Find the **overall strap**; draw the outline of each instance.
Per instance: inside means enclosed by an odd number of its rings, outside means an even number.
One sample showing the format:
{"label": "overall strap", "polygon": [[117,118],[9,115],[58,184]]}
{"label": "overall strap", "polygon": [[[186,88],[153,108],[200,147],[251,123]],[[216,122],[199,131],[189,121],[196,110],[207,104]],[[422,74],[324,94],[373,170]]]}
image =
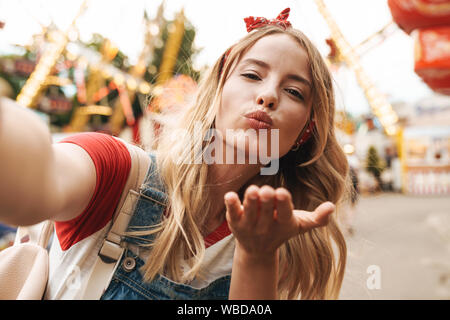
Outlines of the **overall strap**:
{"label": "overall strap", "polygon": [[139,186],[144,181],[148,166],[153,162],[143,150],[135,146],[127,145],[131,158],[131,166],[130,173],[114,216],[112,225],[102,244],[93,268],[85,287],[82,291],[80,299],[89,300],[96,300],[100,298],[108,286],[125,249],[121,244],[122,236],[126,230],[134,210],[135,205],[139,197]]}
{"label": "overall strap", "polygon": [[[149,157],[151,161],[144,183],[141,186],[139,192],[140,192],[136,207],[127,229],[127,233],[123,240],[125,242],[129,245],[148,246],[154,241],[155,235],[150,232],[155,226],[161,223],[169,202],[168,199],[168,195],[165,191],[165,186],[162,181],[159,170],[156,156],[149,152]],[[145,234],[146,230],[150,233]]]}
{"label": "overall strap", "polygon": [[157,165],[156,155],[152,153],[148,153],[148,155],[151,160],[144,182],[141,186],[139,191],[142,198],[159,203],[164,206],[168,203],[168,196],[165,191],[165,186],[161,179]]}
{"label": "overall strap", "polygon": [[155,154],[149,151],[148,155],[151,160],[144,182],[142,186],[143,187],[150,187],[159,191],[164,192],[165,190],[164,185],[161,180],[160,176],[157,169],[157,162]]}

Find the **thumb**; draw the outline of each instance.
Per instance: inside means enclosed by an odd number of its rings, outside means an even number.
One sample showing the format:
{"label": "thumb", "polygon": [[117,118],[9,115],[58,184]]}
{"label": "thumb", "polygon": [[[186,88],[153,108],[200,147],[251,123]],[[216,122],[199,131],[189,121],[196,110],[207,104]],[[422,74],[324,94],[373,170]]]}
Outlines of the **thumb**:
{"label": "thumb", "polygon": [[335,205],[330,202],[324,202],[317,207],[313,212],[304,211],[300,210],[294,210],[294,215],[297,221],[298,230],[301,234],[317,227],[321,227],[327,225],[329,220],[329,216],[333,213],[335,209]]}
{"label": "thumb", "polygon": [[327,202],[323,203],[317,207],[313,213],[313,218],[317,224],[318,227],[327,225],[329,220],[330,215],[334,212],[335,209],[335,205],[331,202]]}

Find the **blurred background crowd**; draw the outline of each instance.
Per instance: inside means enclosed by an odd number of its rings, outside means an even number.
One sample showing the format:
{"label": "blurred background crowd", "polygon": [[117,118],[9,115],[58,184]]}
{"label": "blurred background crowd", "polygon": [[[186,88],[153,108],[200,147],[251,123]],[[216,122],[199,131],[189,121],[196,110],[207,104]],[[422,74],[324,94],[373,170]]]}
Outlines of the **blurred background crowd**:
{"label": "blurred background crowd", "polygon": [[[55,141],[76,132],[95,131],[115,135],[149,149],[154,147],[154,138],[164,123],[162,115],[174,114],[193,99],[199,78],[230,45],[246,34],[243,18],[251,15],[273,18],[286,7],[291,7],[290,21],[315,43],[327,61],[335,82],[337,110],[335,124],[339,141],[349,159],[355,193],[341,221],[348,241],[349,259],[341,299],[450,299],[450,0],[366,0],[230,1],[182,0],[136,1],[18,1],[0,0],[0,96],[6,96],[37,113],[48,125]],[[0,250],[10,246],[14,239],[15,227],[0,225]]]}

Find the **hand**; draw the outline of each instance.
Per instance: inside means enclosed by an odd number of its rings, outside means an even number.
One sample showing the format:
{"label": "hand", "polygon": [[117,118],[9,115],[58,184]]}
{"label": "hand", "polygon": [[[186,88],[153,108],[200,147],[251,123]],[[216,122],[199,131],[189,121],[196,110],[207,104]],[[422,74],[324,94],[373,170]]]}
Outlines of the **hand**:
{"label": "hand", "polygon": [[330,202],[325,202],[320,205],[312,212],[294,209],[290,192],[284,188],[278,188],[275,190],[271,187],[266,185],[260,188],[255,185],[251,185],[247,189],[244,195],[244,200],[242,205],[236,192],[228,192],[224,197],[226,208],[227,209],[226,216],[230,229],[236,237],[237,245],[249,255],[255,257],[263,257],[275,253],[280,246],[292,237],[310,230],[314,228],[323,226],[327,224],[329,219],[329,215],[335,210],[334,204]]}

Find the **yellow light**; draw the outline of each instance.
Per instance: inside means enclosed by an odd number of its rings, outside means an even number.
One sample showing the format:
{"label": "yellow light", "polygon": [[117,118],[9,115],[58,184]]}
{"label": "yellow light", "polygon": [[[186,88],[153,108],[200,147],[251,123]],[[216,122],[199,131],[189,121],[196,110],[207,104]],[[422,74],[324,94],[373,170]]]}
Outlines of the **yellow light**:
{"label": "yellow light", "polygon": [[39,89],[41,85],[37,81],[33,81],[31,82],[30,82],[26,89],[26,90],[31,92],[35,92]]}
{"label": "yellow light", "polygon": [[174,23],[170,23],[167,28],[169,33],[174,33],[176,29],[176,27]]}
{"label": "yellow light", "polygon": [[366,92],[366,93],[369,97],[373,98],[375,97],[377,93],[375,88],[373,87],[369,88]]}
{"label": "yellow light", "polygon": [[35,72],[33,77],[36,81],[41,82],[45,80],[47,74],[46,70],[42,68],[43,69],[40,69],[36,72]]}
{"label": "yellow light", "polygon": [[69,51],[67,51],[66,56],[68,60],[72,60],[72,61],[76,59],[77,57],[77,55]]}
{"label": "yellow light", "polygon": [[137,86],[137,83],[135,79],[133,78],[129,78],[126,83],[127,83],[127,85],[128,89],[132,91],[136,90]]}
{"label": "yellow light", "polygon": [[156,96],[161,95],[164,91],[163,87],[159,85],[158,85],[156,86],[155,86],[153,90],[153,94]]}
{"label": "yellow light", "polygon": [[391,136],[396,134],[397,132],[397,128],[394,126],[390,126],[386,128],[386,130],[387,134]]}
{"label": "yellow light", "polygon": [[139,91],[143,94],[149,94],[151,89],[150,85],[148,83],[144,82],[142,82],[139,86]]}
{"label": "yellow light", "polygon": [[343,149],[346,154],[350,154],[354,153],[355,149],[353,145],[349,144],[345,144],[343,147]]}
{"label": "yellow light", "polygon": [[103,66],[100,70],[101,73],[105,79],[107,79],[111,78],[111,73],[107,66]]}
{"label": "yellow light", "polygon": [[378,109],[381,114],[387,114],[392,112],[392,106],[391,108],[390,104],[386,104],[379,107],[381,108]]}
{"label": "yellow light", "polygon": [[175,22],[168,26],[169,35],[166,44],[164,51],[162,60],[159,69],[159,73],[157,81],[158,84],[162,84],[166,81],[172,77],[173,69],[175,65],[184,33],[184,14],[182,9],[177,15]]}
{"label": "yellow light", "polygon": [[74,42],[78,39],[79,35],[77,30],[75,28],[71,28],[68,32],[67,35],[69,40],[73,42]]}
{"label": "yellow light", "polygon": [[398,120],[398,118],[396,114],[395,113],[391,113],[383,117],[384,123],[387,125],[391,125],[395,124]]}
{"label": "yellow light", "polygon": [[151,35],[156,36],[158,35],[160,30],[159,31],[159,26],[156,24],[152,23],[150,26],[150,31]]}
{"label": "yellow light", "polygon": [[116,84],[119,85],[123,84],[124,82],[124,76],[121,74],[119,73],[115,75],[113,79]]}
{"label": "yellow light", "polygon": [[27,97],[29,96],[24,96],[23,94],[19,94],[16,100],[20,105],[27,107],[29,107],[31,103],[31,98]]}
{"label": "yellow light", "polygon": [[47,54],[46,54],[38,61],[40,62],[38,62],[40,66],[46,66],[52,64],[52,62],[53,58]]}
{"label": "yellow light", "polygon": [[78,112],[82,115],[90,115],[97,114],[101,115],[108,116],[112,115],[112,111],[111,107],[107,106],[97,105],[90,105],[88,106],[87,106],[79,108],[80,111]]}
{"label": "yellow light", "polygon": [[379,109],[381,107],[386,104],[385,100],[382,96],[378,96],[372,100],[371,103],[371,104],[374,108]]}

